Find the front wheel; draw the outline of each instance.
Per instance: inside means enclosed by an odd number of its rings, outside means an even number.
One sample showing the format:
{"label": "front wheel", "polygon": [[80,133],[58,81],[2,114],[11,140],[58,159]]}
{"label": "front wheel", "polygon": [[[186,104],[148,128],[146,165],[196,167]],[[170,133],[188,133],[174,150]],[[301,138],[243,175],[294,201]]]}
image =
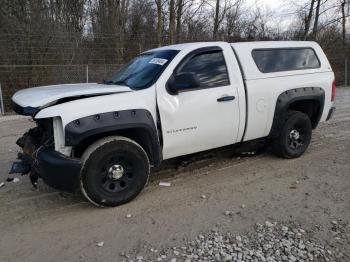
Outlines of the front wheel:
{"label": "front wheel", "polygon": [[147,183],[150,172],[150,166],[148,156],[142,147],[133,140],[123,137],[109,137],[99,140],[90,146],[85,152],[82,157],[83,166],[81,172],[81,181],[80,185],[82,193],[92,203],[99,206],[117,206],[128,202],[135,198],[141,191]]}
{"label": "front wheel", "polygon": [[288,158],[296,158],[300,156],[305,152],[309,145],[311,140],[312,132],[312,127],[310,119],[307,115],[301,112],[297,111],[289,111],[287,119],[283,127],[278,138],[273,142],[272,147],[275,154],[281,157]]}

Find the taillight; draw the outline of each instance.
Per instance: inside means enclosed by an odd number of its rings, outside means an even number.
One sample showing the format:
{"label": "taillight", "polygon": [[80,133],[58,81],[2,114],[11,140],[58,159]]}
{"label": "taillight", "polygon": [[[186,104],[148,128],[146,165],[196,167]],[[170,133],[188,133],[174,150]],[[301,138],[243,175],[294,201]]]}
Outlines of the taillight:
{"label": "taillight", "polygon": [[336,84],[334,79],[332,83],[332,88],[331,101],[334,101],[335,100],[336,92]]}

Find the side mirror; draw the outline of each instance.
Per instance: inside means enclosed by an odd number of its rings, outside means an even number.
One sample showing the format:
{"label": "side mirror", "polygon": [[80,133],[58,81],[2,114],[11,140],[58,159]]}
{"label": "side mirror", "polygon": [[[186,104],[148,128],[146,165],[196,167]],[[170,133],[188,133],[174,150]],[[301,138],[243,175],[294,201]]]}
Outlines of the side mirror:
{"label": "side mirror", "polygon": [[171,77],[167,85],[168,90],[173,94],[178,94],[179,91],[183,91],[188,90],[195,88],[198,88],[200,85],[199,79],[195,73],[187,72],[185,73],[180,73]]}

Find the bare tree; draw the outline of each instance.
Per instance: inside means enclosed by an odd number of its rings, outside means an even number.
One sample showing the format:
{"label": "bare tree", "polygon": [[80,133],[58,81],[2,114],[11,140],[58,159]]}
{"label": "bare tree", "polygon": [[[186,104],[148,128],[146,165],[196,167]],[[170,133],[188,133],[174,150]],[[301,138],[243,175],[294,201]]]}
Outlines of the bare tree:
{"label": "bare tree", "polygon": [[345,10],[346,0],[342,0],[341,3],[342,22],[342,38],[343,46],[347,45],[346,44],[346,19]]}
{"label": "bare tree", "polygon": [[176,42],[179,42],[181,38],[182,26],[182,16],[184,4],[184,0],[177,0],[176,17]]}
{"label": "bare tree", "polygon": [[311,0],[308,16],[306,17],[305,18],[305,25],[304,29],[303,38],[305,41],[308,35],[312,19],[314,8],[315,0]]}
{"label": "bare tree", "polygon": [[314,23],[312,36],[314,40],[315,39],[316,39],[318,31],[318,27],[319,21],[320,12],[321,0],[317,0],[317,3],[316,10]]}
{"label": "bare tree", "polygon": [[242,2],[242,0],[237,0],[228,10],[225,18],[226,20],[226,35],[229,40],[230,41],[234,41],[239,39],[240,37],[240,28],[241,30],[242,26],[240,23],[241,10],[240,10]]}
{"label": "bare tree", "polygon": [[217,39],[217,35],[219,26],[219,21],[220,5],[220,0],[216,0],[215,11],[214,21],[213,32],[213,39],[215,40]]}
{"label": "bare tree", "polygon": [[[138,53],[168,43],[164,39],[164,32],[168,33],[170,43],[196,41],[208,41],[219,38],[228,41],[295,39],[315,39],[324,48],[328,55],[341,56],[349,56],[350,52],[347,48],[347,38],[349,10],[349,0],[315,0],[293,1],[283,0],[288,9],[277,13],[287,12],[295,17],[288,27],[275,21],[271,24],[271,19],[279,18],[253,1],[238,0],[73,0],[1,0],[0,11],[0,65],[24,65],[28,67],[25,71],[25,76],[20,76],[21,72],[18,68],[12,71],[13,76],[22,79],[8,81],[11,77],[6,73],[2,73],[0,67],[0,79],[5,89],[9,85],[20,87],[28,86],[32,83],[40,84],[53,82],[53,77],[61,74],[47,67],[39,73],[37,65],[99,64],[104,66],[108,64],[122,64]],[[280,19],[285,20],[285,14]],[[66,77],[60,80],[67,81]]]}
{"label": "bare tree", "polygon": [[163,15],[162,4],[163,6],[162,0],[154,0],[156,1],[157,11],[157,42],[158,46],[161,46],[162,44],[162,40],[163,22]]}
{"label": "bare tree", "polygon": [[173,44],[175,41],[175,7],[175,0],[170,0],[169,5],[169,39],[171,44]]}

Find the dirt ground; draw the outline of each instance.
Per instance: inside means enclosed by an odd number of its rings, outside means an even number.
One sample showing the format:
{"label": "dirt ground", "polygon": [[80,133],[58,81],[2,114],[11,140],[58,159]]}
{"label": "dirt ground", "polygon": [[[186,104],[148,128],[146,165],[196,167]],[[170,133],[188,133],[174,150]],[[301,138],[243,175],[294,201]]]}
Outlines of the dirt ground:
{"label": "dirt ground", "polygon": [[[19,183],[7,183],[0,190],[0,261],[121,261],[120,252],[146,254],[149,246],[160,249],[181,244],[202,232],[206,232],[214,227],[218,227],[222,230],[240,233],[249,232],[254,225],[266,221],[290,221],[301,224],[307,229],[318,227],[314,236],[322,242],[328,242],[332,236],[329,233],[330,223],[334,220],[350,222],[350,88],[337,88],[337,112],[332,120],[322,124],[314,131],[311,145],[306,153],[300,159],[288,160],[277,158],[268,151],[253,157],[233,157],[230,147],[167,162],[161,169],[154,170],[152,178],[145,190],[131,203],[115,208],[95,208],[80,195],[61,194],[39,182],[39,190],[33,189],[27,177],[19,177]],[[0,118],[0,182],[5,181],[11,162],[15,159],[18,148],[15,144],[16,139],[33,124],[27,119],[10,116]],[[157,184],[161,181],[171,182],[171,187],[161,187]],[[350,254],[350,247],[348,243],[341,245],[345,253]],[[224,216],[225,209],[233,211],[234,215]],[[104,241],[104,247],[97,247],[96,242]]]}

